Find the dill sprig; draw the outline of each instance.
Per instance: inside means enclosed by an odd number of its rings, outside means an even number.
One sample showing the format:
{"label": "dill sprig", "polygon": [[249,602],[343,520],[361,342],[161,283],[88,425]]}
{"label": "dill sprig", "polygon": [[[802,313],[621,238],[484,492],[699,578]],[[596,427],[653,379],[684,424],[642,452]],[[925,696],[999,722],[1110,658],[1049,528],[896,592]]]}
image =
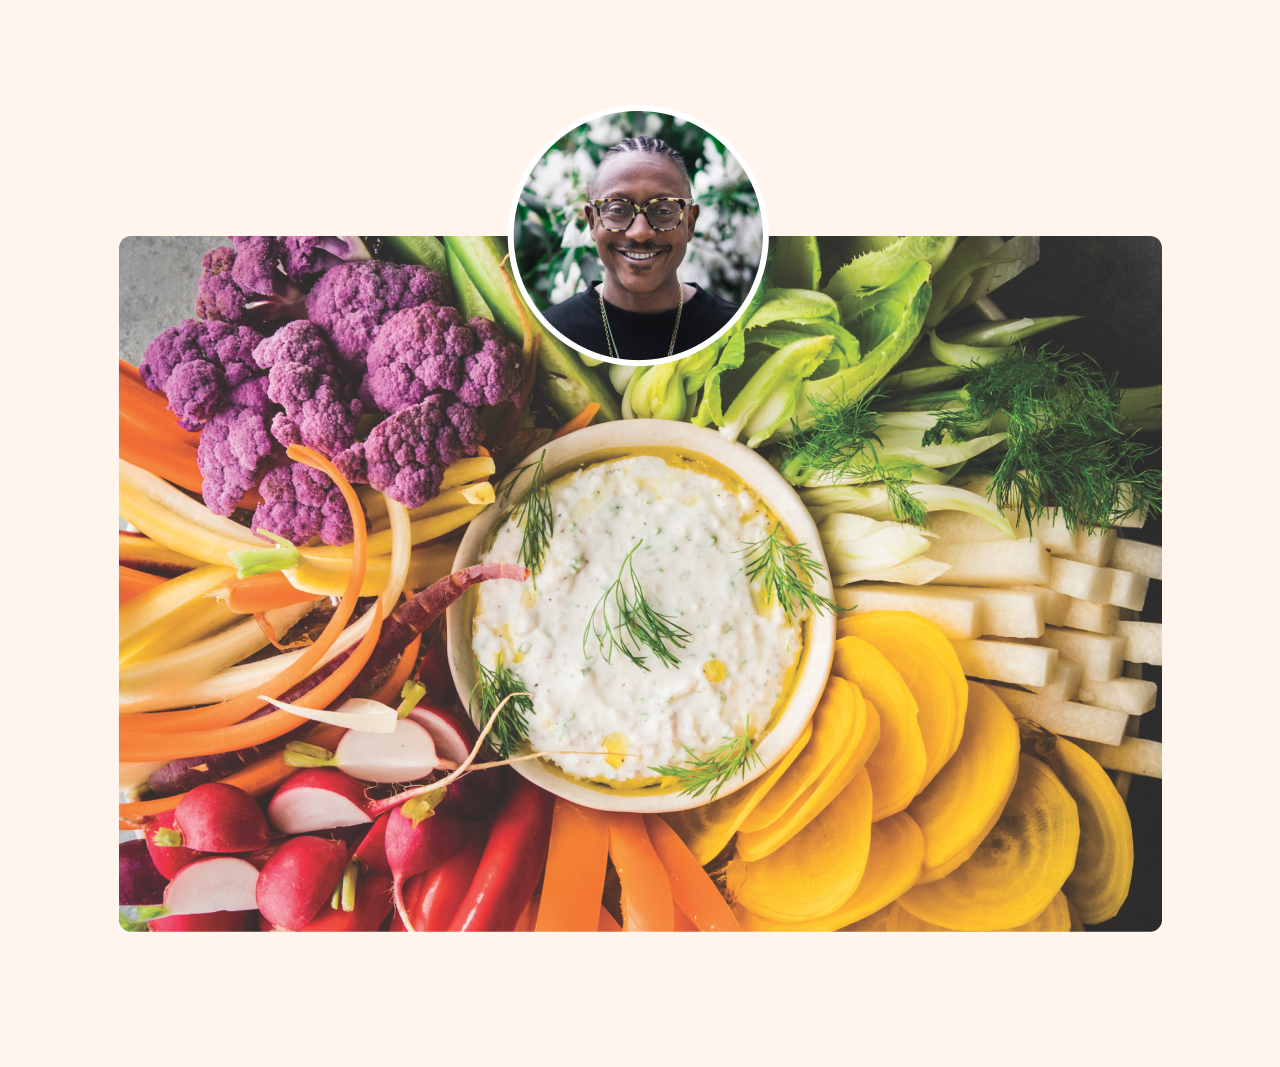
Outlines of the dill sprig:
{"label": "dill sprig", "polygon": [[697,797],[711,789],[709,800],[715,800],[720,790],[736,775],[744,776],[752,766],[761,762],[755,740],[748,732],[727,739],[709,756],[701,759],[686,747],[685,752],[691,757],[686,765],[653,767],[649,769],[662,776],[675,779],[681,784],[683,793]]}
{"label": "dill sprig", "polygon": [[884,393],[874,390],[851,403],[829,402],[815,397],[811,404],[814,423],[809,430],[793,434],[782,441],[784,471],[796,473],[807,470],[822,472],[833,483],[880,481],[884,483],[890,512],[895,520],[919,526],[926,522],[928,508],[910,491],[913,481],[908,467],[887,465],[880,460],[876,447],[881,441],[876,432],[880,414],[871,408],[872,401],[883,399]]}
{"label": "dill sprig", "polygon": [[532,469],[531,485],[500,521],[513,520],[522,531],[522,539],[517,561],[529,568],[536,588],[536,578],[543,564],[553,532],[554,519],[550,496],[543,465],[545,454],[545,448],[537,462],[519,467],[500,492],[502,507],[507,505],[513,487],[525,471]]}
{"label": "dill sprig", "polygon": [[1005,359],[986,367],[961,371],[965,385],[956,395],[964,406],[940,412],[935,426],[923,436],[925,446],[940,441],[944,433],[961,442],[982,431],[987,419],[1003,423],[1008,434],[1003,450],[993,450],[970,461],[967,471],[987,470],[993,475],[989,496],[1002,508],[1017,511],[1029,524],[1052,507],[1058,507],[1068,530],[1094,530],[1115,524],[1132,515],[1160,512],[1161,478],[1159,470],[1142,470],[1143,461],[1156,450],[1135,440],[1127,430],[1116,379],[1107,377],[1088,357],[1072,355],[1047,346],[1032,354],[1020,345]]}
{"label": "dill sprig", "polygon": [[816,593],[812,584],[823,570],[804,544],[789,544],[781,532],[781,523],[776,523],[771,531],[761,540],[749,543],[739,554],[748,557],[745,564],[748,581],[760,578],[770,597],[782,606],[789,621],[807,612],[840,614],[844,611],[828,598]]}
{"label": "dill sprig", "polygon": [[649,604],[634,569],[633,556],[644,543],[642,538],[629,552],[621,565],[619,574],[594,607],[583,637],[583,658],[589,658],[588,645],[593,636],[605,662],[611,664],[613,654],[616,650],[642,670],[649,671],[645,657],[639,654],[641,648],[647,648],[667,667],[679,666],[679,659],[667,644],[683,649],[693,635],[675,622],[674,617],[661,614]]}
{"label": "dill sprig", "polygon": [[528,717],[533,714],[533,702],[527,688],[515,672],[508,669],[499,653],[494,669],[488,670],[476,659],[477,679],[471,695],[473,700],[478,699],[481,725],[487,723],[489,718],[504,700],[511,698],[498,714],[489,735],[489,741],[501,759],[507,759],[526,741],[528,733]]}

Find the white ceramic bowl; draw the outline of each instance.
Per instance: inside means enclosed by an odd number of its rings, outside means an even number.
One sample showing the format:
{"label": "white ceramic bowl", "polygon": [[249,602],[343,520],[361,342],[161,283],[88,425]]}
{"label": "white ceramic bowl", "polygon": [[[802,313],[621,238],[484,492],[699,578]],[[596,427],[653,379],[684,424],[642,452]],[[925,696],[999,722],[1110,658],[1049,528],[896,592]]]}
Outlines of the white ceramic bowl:
{"label": "white ceramic bowl", "polygon": [[[814,590],[831,599],[833,594],[822,546],[815,524],[795,491],[763,457],[745,446],[730,441],[716,431],[668,420],[624,420],[591,426],[546,445],[544,469],[548,481],[596,461],[633,450],[674,448],[686,455],[704,457],[729,469],[780,518],[796,542],[804,544],[823,568]],[[786,707],[771,730],[759,742],[760,761],[744,778],[735,776],[717,795],[724,798],[766,771],[792,747],[812,715],[828,679],[834,651],[835,617],[826,614],[809,619],[801,664]],[[514,763],[515,770],[547,791],[588,807],[604,810],[653,813],[676,811],[700,806],[708,802],[707,794],[697,798],[678,793],[629,793],[590,786],[552,772],[542,761]],[[471,644],[476,597],[474,588],[447,610],[448,658],[458,693],[471,694],[475,684],[474,659]],[[492,506],[470,523],[453,564],[456,570],[478,563],[486,539],[504,511]],[[526,473],[511,494],[513,501],[526,489],[532,473]]]}

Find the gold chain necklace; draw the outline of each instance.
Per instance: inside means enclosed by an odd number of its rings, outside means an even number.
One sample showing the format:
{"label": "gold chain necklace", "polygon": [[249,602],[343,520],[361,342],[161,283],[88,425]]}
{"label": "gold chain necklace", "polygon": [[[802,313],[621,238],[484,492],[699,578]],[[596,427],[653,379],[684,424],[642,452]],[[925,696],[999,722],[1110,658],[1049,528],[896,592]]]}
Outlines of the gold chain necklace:
{"label": "gold chain necklace", "polygon": [[[619,359],[623,358],[618,354],[616,344],[613,339],[610,326],[605,308],[602,291],[598,291],[599,303],[605,330],[608,353],[611,357]],[[681,318],[683,299],[683,283],[679,284],[679,296],[676,319],[667,356],[671,356],[674,352],[674,348]]]}

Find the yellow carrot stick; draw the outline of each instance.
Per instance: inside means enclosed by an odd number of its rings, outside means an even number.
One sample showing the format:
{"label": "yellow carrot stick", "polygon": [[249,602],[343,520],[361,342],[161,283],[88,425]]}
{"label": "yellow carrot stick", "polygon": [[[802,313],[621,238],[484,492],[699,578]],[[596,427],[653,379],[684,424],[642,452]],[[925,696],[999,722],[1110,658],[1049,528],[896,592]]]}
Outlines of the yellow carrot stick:
{"label": "yellow carrot stick", "polygon": [[[413,522],[410,528],[410,544],[418,544],[441,537],[464,525],[483,511],[486,505],[469,505]],[[299,549],[305,561],[349,560],[352,555],[352,545],[324,546]],[[390,529],[369,535],[368,543],[370,555],[386,555],[391,549],[392,536]]]}

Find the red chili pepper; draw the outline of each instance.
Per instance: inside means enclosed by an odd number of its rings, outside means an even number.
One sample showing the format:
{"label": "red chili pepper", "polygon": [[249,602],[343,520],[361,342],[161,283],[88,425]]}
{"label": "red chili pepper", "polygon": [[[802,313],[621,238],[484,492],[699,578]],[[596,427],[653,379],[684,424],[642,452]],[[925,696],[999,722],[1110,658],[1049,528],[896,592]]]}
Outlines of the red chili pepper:
{"label": "red chili pepper", "polygon": [[449,931],[511,931],[527,906],[546,865],[555,797],[521,777],[495,818],[483,856],[468,892],[449,927]]}
{"label": "red chili pepper", "polygon": [[468,893],[485,851],[487,832],[485,824],[475,824],[470,828],[468,839],[460,850],[443,863],[428,871],[414,876],[407,881],[403,893],[406,911],[416,930],[422,932],[447,931],[461,904]]}

